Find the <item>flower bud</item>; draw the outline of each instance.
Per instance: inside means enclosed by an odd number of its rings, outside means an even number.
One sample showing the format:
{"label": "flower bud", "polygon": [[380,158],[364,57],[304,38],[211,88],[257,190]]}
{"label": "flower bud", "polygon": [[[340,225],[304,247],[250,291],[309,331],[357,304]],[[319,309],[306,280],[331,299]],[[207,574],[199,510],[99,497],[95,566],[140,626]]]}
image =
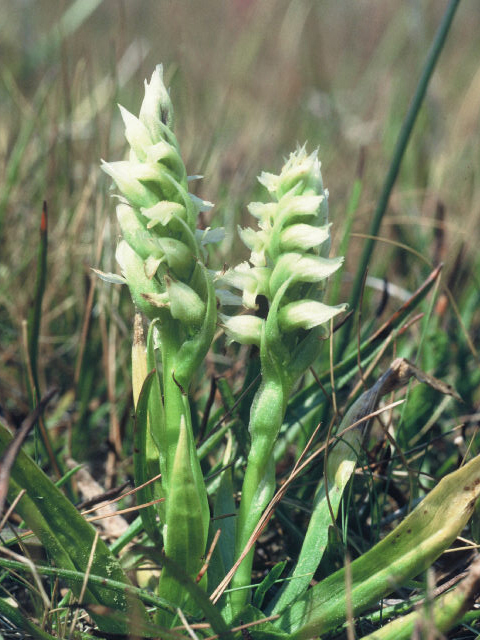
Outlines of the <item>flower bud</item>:
{"label": "flower bud", "polygon": [[182,282],[174,280],[165,275],[165,282],[169,299],[172,317],[187,325],[200,325],[205,316],[205,312],[206,308],[205,304],[194,290]]}
{"label": "flower bud", "polygon": [[149,131],[155,143],[163,137],[164,129],[161,124],[166,125],[169,129],[173,129],[174,119],[173,112],[173,108],[169,94],[163,82],[163,65],[159,64],[155,69],[152,75],[150,83],[145,80],[145,96],[141,106],[139,118]]}
{"label": "flower bud", "polygon": [[260,346],[262,331],[262,325],[264,321],[256,316],[250,315],[242,315],[231,317],[220,315],[219,317],[223,324],[226,334],[231,341],[235,341],[241,344],[253,344],[257,346]]}
{"label": "flower bud", "polygon": [[334,306],[330,306],[314,300],[302,300],[287,304],[280,309],[278,315],[278,321],[282,330],[287,332],[299,329],[303,329],[307,330],[325,323],[340,313],[344,312],[348,308],[346,304]]}
{"label": "flower bud", "polygon": [[138,160],[142,161],[146,159],[148,149],[152,144],[152,139],[148,130],[144,124],[126,109],[120,105],[118,105],[125,125],[125,136],[136,156]]}
{"label": "flower bud", "polygon": [[121,268],[123,275],[128,283],[132,298],[137,307],[150,318],[155,318],[158,314],[158,308],[149,302],[147,296],[155,296],[162,293],[161,287],[157,280],[148,278],[145,273],[144,264],[142,260],[125,241],[121,241],[117,247],[116,258]]}

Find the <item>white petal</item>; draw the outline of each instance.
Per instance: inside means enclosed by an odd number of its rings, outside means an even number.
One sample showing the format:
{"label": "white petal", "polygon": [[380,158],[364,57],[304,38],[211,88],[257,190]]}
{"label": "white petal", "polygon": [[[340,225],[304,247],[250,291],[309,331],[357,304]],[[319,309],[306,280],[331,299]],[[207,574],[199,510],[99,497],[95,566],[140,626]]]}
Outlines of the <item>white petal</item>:
{"label": "white petal", "polygon": [[145,261],[144,265],[145,275],[150,279],[152,279],[156,273],[159,266],[164,258],[156,258],[153,256],[149,256]]}
{"label": "white petal", "polygon": [[340,268],[343,262],[343,257],[327,258],[311,255],[303,255],[299,253],[286,253],[281,256],[276,265],[270,281],[270,288],[273,296],[283,282],[293,276],[292,283],[297,282],[319,282],[327,278]]}
{"label": "white petal", "polygon": [[265,221],[275,217],[278,205],[277,203],[273,203],[251,202],[247,208],[251,215],[257,219]]}
{"label": "white petal", "polygon": [[215,293],[217,298],[219,302],[222,307],[227,306],[242,306],[242,298],[226,289],[216,289]]}
{"label": "white petal", "polygon": [[147,228],[151,228],[158,224],[162,224],[164,226],[168,225],[173,217],[177,217],[182,219],[186,219],[186,210],[184,206],[174,202],[166,201],[162,201],[149,208],[141,208],[141,213],[151,221],[147,224]]}
{"label": "white petal", "polygon": [[271,173],[266,172],[262,172],[258,179],[261,184],[266,187],[271,194],[275,194],[278,186],[279,180],[279,176]]}

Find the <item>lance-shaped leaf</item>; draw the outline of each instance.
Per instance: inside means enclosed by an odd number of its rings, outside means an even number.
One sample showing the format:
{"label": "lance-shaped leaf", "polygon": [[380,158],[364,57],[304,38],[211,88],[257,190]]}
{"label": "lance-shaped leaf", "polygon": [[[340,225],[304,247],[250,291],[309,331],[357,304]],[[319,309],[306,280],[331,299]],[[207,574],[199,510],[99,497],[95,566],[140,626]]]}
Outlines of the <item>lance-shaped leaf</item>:
{"label": "lance-shaped leaf", "polygon": [[[14,499],[23,488],[26,492],[15,507],[17,511],[40,540],[50,556],[58,566],[69,569],[86,570],[95,536],[95,530],[28,455],[20,451],[11,470],[9,494],[9,499]],[[114,555],[110,551],[102,539],[98,539],[91,567],[91,572],[128,584],[128,580]],[[101,586],[91,586],[85,597],[112,609],[126,610],[128,605],[125,594],[117,593]],[[100,627],[107,631],[125,633],[126,629],[113,622],[109,623],[108,618],[99,614],[96,619]],[[7,447],[12,437],[0,423],[0,452]],[[141,602],[135,602],[137,613],[146,619],[146,612]],[[74,592],[79,593],[79,585],[72,585]]]}
{"label": "lance-shaped leaf", "polygon": [[[11,606],[4,598],[0,598],[0,613],[9,623],[16,625],[19,629],[23,629],[26,633],[37,640],[55,640],[55,637],[46,632],[32,622],[16,607]],[[14,634],[18,637],[19,634]]]}
{"label": "lance-shaped leaf", "polygon": [[354,617],[360,614],[410,579],[427,569],[442,552],[449,547],[469,520],[480,492],[480,455],[461,468],[446,476],[399,526],[370,550],[352,562],[350,566],[351,577],[347,595],[345,569],[337,571],[311,589],[288,609],[275,624],[284,631],[291,633],[291,638],[298,640],[311,638],[327,632],[345,621],[347,609],[347,596],[350,601]]}
{"label": "lance-shaped leaf", "polygon": [[471,567],[467,576],[461,583],[452,590],[428,604],[427,608],[419,607],[414,612],[398,618],[387,624],[373,633],[363,637],[363,640],[408,640],[414,636],[415,630],[430,630],[435,629],[439,634],[448,632],[454,626],[461,621],[462,616],[473,606],[480,590],[480,561],[476,560]]}
{"label": "lance-shaped leaf", "polygon": [[[153,369],[144,379],[140,394],[136,403],[134,442],[134,456],[133,454],[135,486],[140,487],[137,491],[137,502],[142,505],[153,501],[155,497],[152,483],[147,483],[151,479],[149,473],[151,466],[149,459],[153,453],[152,449],[153,443],[149,437],[148,412],[149,396],[156,373]],[[152,504],[141,509],[140,514],[145,530],[150,538],[157,546],[161,545],[160,525],[156,521],[157,514],[155,506]]]}
{"label": "lance-shaped leaf", "polygon": [[[182,415],[179,433],[179,437],[171,475],[172,480],[167,497],[166,514],[166,530],[165,555],[181,567],[189,577],[194,579],[202,566],[202,558],[206,543],[202,518],[202,505],[191,461],[189,436],[184,417]],[[168,565],[163,568],[159,586],[159,595],[178,606],[189,608],[185,592]],[[169,620],[162,617],[159,622],[165,624]]]}

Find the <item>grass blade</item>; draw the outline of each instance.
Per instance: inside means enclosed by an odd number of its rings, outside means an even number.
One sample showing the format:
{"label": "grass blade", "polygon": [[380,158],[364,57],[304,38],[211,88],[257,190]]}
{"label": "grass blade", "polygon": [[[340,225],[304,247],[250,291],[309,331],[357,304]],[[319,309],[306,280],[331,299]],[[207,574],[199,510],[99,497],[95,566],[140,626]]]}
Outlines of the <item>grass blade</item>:
{"label": "grass blade", "polygon": [[[399,172],[402,159],[404,155],[417,117],[425,97],[428,86],[440,54],[443,48],[456,11],[461,0],[450,0],[428,54],[411,103],[399,134],[392,159],[368,233],[371,237],[366,240],[359,264],[356,270],[356,274],[349,303],[350,309],[355,309],[359,301],[364,275],[371,258],[375,243],[375,237],[379,229],[389,201],[390,195]],[[336,361],[341,359],[348,344],[352,322],[350,318],[346,323],[342,331],[336,354]]]}

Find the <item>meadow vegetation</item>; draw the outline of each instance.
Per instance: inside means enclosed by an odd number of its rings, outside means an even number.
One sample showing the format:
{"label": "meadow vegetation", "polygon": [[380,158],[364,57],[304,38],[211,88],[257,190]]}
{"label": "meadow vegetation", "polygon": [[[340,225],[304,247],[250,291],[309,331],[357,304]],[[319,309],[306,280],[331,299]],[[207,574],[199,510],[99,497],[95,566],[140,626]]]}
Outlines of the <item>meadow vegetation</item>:
{"label": "meadow vegetation", "polygon": [[[480,14],[470,2],[459,3],[404,150],[394,163],[408,111],[445,12],[457,3],[342,2],[264,0],[140,3],[93,0],[58,2],[0,2],[0,336],[0,502],[6,497],[0,547],[0,633],[19,628],[34,637],[242,637],[265,638],[356,637],[389,638],[478,637],[478,610],[473,606],[480,582],[476,545],[480,537],[476,502],[480,480],[478,421],[480,370],[479,342],[480,86],[478,39]],[[350,302],[350,313],[328,318],[320,351],[302,370],[284,356],[298,375],[282,387],[283,412],[268,447],[269,499],[258,503],[260,529],[247,523],[254,497],[239,499],[250,449],[249,418],[265,348],[227,342],[225,314],[209,327],[214,343],[197,369],[173,385],[146,372],[162,365],[146,320],[138,320],[132,348],[135,309],[127,286],[104,282],[96,273],[122,273],[114,258],[122,231],[115,215],[115,193],[99,162],[126,158],[125,126],[116,102],[138,116],[144,85],[159,62],[174,106],[176,139],[188,174],[204,176],[187,184],[199,203],[209,200],[215,207],[198,205],[198,227],[225,230],[225,238],[195,257],[223,275],[250,256],[239,239],[236,226],[257,228],[248,203],[270,201],[262,171],[277,175],[298,145],[319,153],[323,183],[329,192],[330,256],[345,256],[342,268],[331,273],[323,300],[328,306]],[[174,487],[183,495],[195,486],[204,555],[213,548],[207,578],[192,581],[204,562],[178,573],[176,551],[161,555],[167,536],[158,521],[180,522],[167,495]],[[188,388],[189,412],[174,410],[190,462],[171,457],[161,482],[130,492],[160,471],[149,429],[176,384],[180,406]],[[257,540],[252,569],[228,572],[252,533]],[[101,495],[106,492],[121,512],[86,524]],[[26,433],[15,462],[4,453],[14,431]],[[198,290],[208,296],[210,276],[205,268]],[[198,333],[198,322],[188,320],[185,341]],[[234,520],[245,528],[235,544]],[[141,325],[148,345],[148,358],[144,358]],[[27,528],[37,536],[21,540]],[[191,462],[196,447],[200,463]]]}

